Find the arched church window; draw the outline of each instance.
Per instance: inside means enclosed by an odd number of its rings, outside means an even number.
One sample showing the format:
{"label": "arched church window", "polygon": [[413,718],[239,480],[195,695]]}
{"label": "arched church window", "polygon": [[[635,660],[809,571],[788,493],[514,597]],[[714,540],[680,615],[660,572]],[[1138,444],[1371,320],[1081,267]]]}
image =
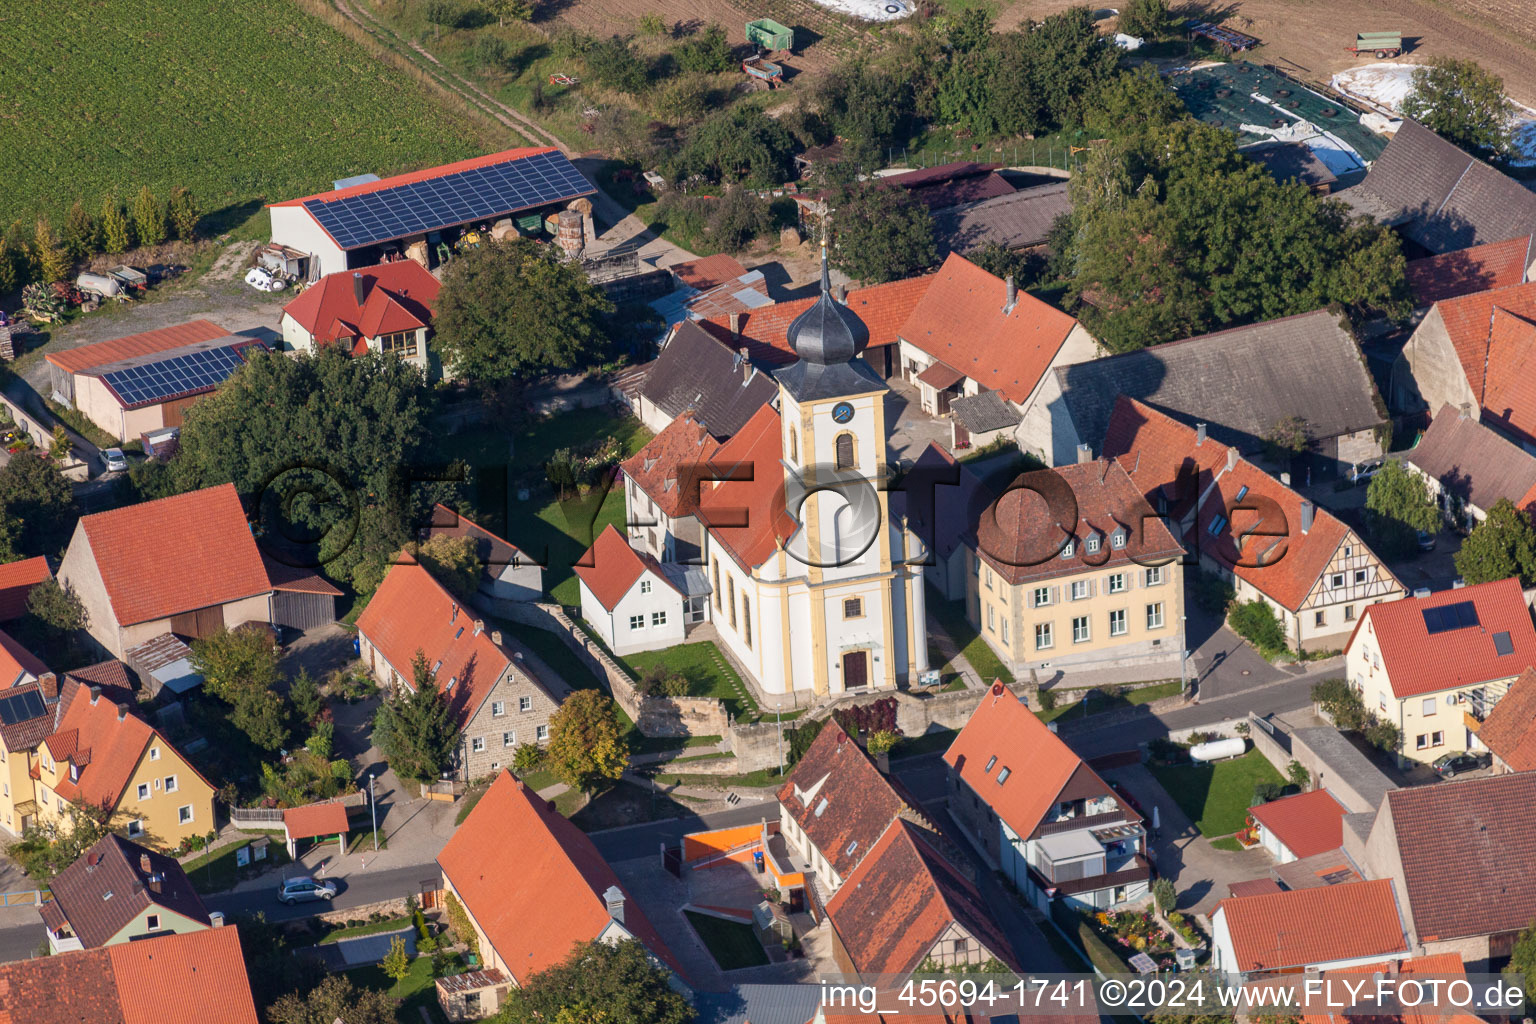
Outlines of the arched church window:
{"label": "arched church window", "polygon": [[855,460],[854,453],[854,440],[851,433],[842,433],[835,440],[835,467],[840,470],[853,468]]}

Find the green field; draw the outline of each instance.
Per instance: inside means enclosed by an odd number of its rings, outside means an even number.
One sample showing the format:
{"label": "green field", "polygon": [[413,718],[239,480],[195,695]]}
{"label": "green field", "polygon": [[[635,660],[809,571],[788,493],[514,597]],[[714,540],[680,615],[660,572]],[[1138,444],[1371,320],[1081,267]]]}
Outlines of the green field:
{"label": "green field", "polygon": [[1248,808],[1252,806],[1255,786],[1262,782],[1280,784],[1285,782],[1259,750],[1251,749],[1243,756],[1211,764],[1149,765],[1158,782],[1207,838],[1227,837],[1244,826]]}
{"label": "green field", "polygon": [[146,0],[136,3],[59,4],[42,0],[9,0],[0,7],[0,36],[8,43],[4,70],[0,72],[0,152],[5,152],[6,187],[0,197],[0,225],[46,211],[60,224],[63,212],[77,197],[95,214],[109,189],[124,198],[146,184],[163,199],[174,185],[190,188],[216,230],[235,226],[259,211],[259,200],[279,200],[325,189],[336,179],[361,172],[392,173],[462,158],[517,143],[444,106],[416,80],[383,64],[351,40],[291,0]]}

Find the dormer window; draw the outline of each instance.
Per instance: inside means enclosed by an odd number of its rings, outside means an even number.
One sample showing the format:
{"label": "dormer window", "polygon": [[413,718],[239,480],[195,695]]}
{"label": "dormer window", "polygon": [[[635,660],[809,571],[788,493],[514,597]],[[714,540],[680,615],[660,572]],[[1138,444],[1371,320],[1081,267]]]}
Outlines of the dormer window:
{"label": "dormer window", "polygon": [[1100,538],[1096,533],[1086,538],[1085,543],[1085,551],[1090,554],[1097,553],[1100,547]]}
{"label": "dormer window", "polygon": [[69,774],[72,782],[79,782],[80,770],[79,765],[72,762],[70,765],[70,770]]}
{"label": "dormer window", "polygon": [[1111,534],[1111,540],[1112,548],[1117,549],[1123,549],[1127,541],[1127,530],[1123,527],[1119,527]]}
{"label": "dormer window", "polygon": [[1064,560],[1073,557],[1075,550],[1075,541],[1069,538],[1063,546],[1061,556]]}

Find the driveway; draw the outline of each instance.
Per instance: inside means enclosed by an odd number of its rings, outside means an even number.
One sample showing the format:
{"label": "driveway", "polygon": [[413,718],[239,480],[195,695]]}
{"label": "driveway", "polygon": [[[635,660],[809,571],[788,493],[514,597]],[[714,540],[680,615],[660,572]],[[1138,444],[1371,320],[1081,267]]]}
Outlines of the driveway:
{"label": "driveway", "polygon": [[887,381],[890,388],[886,398],[885,418],[888,424],[893,424],[888,449],[893,460],[916,460],[931,441],[949,451],[953,431],[948,420],[931,416],[922,410],[917,389],[897,376]]}

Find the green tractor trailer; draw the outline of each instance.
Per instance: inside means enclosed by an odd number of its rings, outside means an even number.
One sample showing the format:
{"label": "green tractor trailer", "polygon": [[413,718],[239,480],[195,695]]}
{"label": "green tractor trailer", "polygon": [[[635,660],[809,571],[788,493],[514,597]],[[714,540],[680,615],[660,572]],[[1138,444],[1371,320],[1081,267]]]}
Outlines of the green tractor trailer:
{"label": "green tractor trailer", "polygon": [[746,41],[760,50],[769,52],[778,51],[789,52],[794,46],[794,30],[773,20],[764,18],[748,22],[745,27]]}

